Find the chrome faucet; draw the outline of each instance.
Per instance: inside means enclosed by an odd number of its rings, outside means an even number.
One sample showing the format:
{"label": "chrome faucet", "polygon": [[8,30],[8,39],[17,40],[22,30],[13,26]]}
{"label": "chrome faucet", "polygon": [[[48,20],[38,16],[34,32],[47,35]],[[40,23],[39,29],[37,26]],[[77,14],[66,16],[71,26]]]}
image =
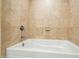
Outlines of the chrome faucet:
{"label": "chrome faucet", "polygon": [[[21,34],[21,41],[23,41],[24,36],[22,34],[24,30],[24,26],[22,25],[20,26]],[[24,43],[22,43],[23,48],[24,47]]]}
{"label": "chrome faucet", "polygon": [[21,42],[24,37],[22,34],[24,30],[24,26],[22,25],[20,26],[21,34]]}
{"label": "chrome faucet", "polygon": [[21,25],[20,30],[23,31],[24,31],[24,27],[25,26]]}
{"label": "chrome faucet", "polygon": [[45,27],[45,31],[48,32],[52,31],[51,30],[50,27]]}

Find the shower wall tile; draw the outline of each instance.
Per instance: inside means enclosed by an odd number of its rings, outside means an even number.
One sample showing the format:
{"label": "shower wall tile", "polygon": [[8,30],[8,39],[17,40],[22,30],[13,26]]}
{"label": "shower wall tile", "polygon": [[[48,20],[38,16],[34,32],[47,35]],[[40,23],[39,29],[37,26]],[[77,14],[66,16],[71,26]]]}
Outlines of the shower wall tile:
{"label": "shower wall tile", "polygon": [[57,38],[60,39],[68,39],[68,28],[67,27],[65,28],[57,28],[56,35]]}
{"label": "shower wall tile", "polygon": [[72,18],[73,22],[72,21],[73,27],[79,27],[79,6],[78,8],[79,4],[79,0],[73,0],[70,2],[72,2],[71,6],[72,12],[71,10],[72,14]]}
{"label": "shower wall tile", "polygon": [[[28,6],[27,8],[28,4],[27,5],[28,1],[29,0],[3,0],[2,7],[3,5],[2,13],[3,11],[2,18],[2,56],[4,57],[6,53],[4,52],[6,52],[5,48],[6,48],[17,43],[21,41],[21,33],[20,28],[21,24],[27,27],[26,24],[28,23],[26,21],[28,20],[27,16],[28,18],[28,12],[27,14],[28,10]],[[24,20],[24,24],[23,22]],[[26,22],[26,23],[25,24],[25,22]],[[25,27],[25,29],[26,29],[26,28]]]}
{"label": "shower wall tile", "polygon": [[0,58],[1,56],[1,0],[0,1]]}
{"label": "shower wall tile", "polygon": [[70,24],[71,24],[72,29],[73,30],[69,32],[71,32],[70,36],[71,35],[70,37],[72,42],[73,40],[73,42],[78,44],[79,46],[79,6],[78,8],[79,4],[79,0],[72,0],[71,3],[71,8],[72,16]]}
{"label": "shower wall tile", "polygon": [[73,35],[71,37],[71,41],[79,45],[79,28],[78,27],[74,27],[71,35]]}
{"label": "shower wall tile", "polygon": [[[70,16],[70,6],[69,1],[66,1],[66,2],[62,0],[49,0],[49,2],[46,1],[48,0],[32,0],[30,5],[29,18],[29,35],[30,37],[43,38],[56,38],[60,39],[58,38],[63,39],[67,39],[68,37],[68,29],[70,26],[69,27],[70,22],[69,24],[71,14]],[[45,30],[46,26],[47,27],[51,28],[49,30],[51,31],[47,32]]]}
{"label": "shower wall tile", "polygon": [[52,28],[50,31],[46,32],[45,29],[38,29],[40,28],[36,29],[37,28],[33,29],[30,31],[30,37],[33,38],[43,38],[56,39],[68,39],[68,33],[69,35],[68,30],[67,28]]}

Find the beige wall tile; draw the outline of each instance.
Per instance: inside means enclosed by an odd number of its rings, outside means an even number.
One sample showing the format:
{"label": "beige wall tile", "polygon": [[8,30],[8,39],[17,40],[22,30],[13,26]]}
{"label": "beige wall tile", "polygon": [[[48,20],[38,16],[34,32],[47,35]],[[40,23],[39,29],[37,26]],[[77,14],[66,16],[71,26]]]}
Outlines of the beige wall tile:
{"label": "beige wall tile", "polygon": [[78,44],[79,45],[78,41],[79,43],[79,6],[78,8],[79,4],[79,0],[72,0],[71,3],[71,8],[72,16],[70,24],[72,28],[73,29],[69,32],[71,33],[70,36],[72,42],[73,40],[73,42]]}
{"label": "beige wall tile", "polygon": [[[26,26],[27,23],[28,17],[27,19],[28,15],[28,12],[27,14],[28,10],[28,3],[27,5],[28,1],[29,0],[3,0],[2,6],[3,4],[3,10],[2,23],[2,51],[3,49],[2,53],[4,57],[5,52],[5,48],[6,48],[14,44],[19,42],[21,39],[21,32],[19,28],[20,28],[20,27],[22,23],[25,27],[26,25],[25,29],[27,30],[27,27],[26,29],[27,25]],[[24,24],[23,22],[24,20]],[[25,30],[25,32],[26,32],[26,31]],[[25,23],[25,22],[26,22],[26,23]]]}
{"label": "beige wall tile", "polygon": [[[34,36],[38,38],[39,38],[39,35],[40,37],[41,38],[46,37],[44,38],[48,37],[51,38],[49,37],[54,38],[61,38],[59,39],[64,38],[62,39],[66,38],[65,39],[68,37],[68,33],[65,33],[69,30],[67,29],[66,28],[69,27],[70,15],[70,6],[69,1],[65,1],[67,2],[60,0],[32,0],[31,3],[30,7],[29,16],[30,17],[29,20],[29,33],[31,36],[29,37],[33,36],[32,37]],[[48,32],[44,32],[46,27],[54,28],[49,30],[51,31],[47,33]],[[64,29],[61,27],[63,27],[67,27]],[[59,27],[60,29],[61,30],[58,29]],[[64,34],[61,34],[62,32]],[[38,31],[37,29],[38,27]],[[43,32],[41,33],[39,32]],[[60,31],[61,33],[59,33]],[[40,35],[38,34],[40,33]]]}
{"label": "beige wall tile", "polygon": [[1,0],[0,1],[0,58],[1,56]]}
{"label": "beige wall tile", "polygon": [[71,41],[79,45],[79,28],[78,27],[74,27],[71,35],[73,35],[71,37]]}

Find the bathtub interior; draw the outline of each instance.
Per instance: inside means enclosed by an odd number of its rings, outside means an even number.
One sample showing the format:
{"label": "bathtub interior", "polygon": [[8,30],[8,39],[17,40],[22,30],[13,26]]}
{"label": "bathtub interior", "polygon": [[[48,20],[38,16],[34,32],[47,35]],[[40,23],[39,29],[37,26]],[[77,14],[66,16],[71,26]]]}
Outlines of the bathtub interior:
{"label": "bathtub interior", "polygon": [[[45,52],[49,51],[47,52],[52,52],[52,51],[56,53],[57,52],[64,53],[77,54],[79,55],[79,50],[78,46],[77,46],[71,42],[67,40],[60,40],[54,39],[56,40],[49,39],[51,40],[43,39],[28,39],[26,40],[25,40],[15,45],[8,48],[9,49],[14,49],[27,50],[31,50],[35,51],[33,50],[37,51],[35,50],[40,51],[44,51],[42,52],[47,51]],[[24,46],[21,45],[24,43]]]}
{"label": "bathtub interior", "polygon": [[73,48],[74,45],[74,47],[78,47],[78,46],[71,42],[67,40],[60,40],[54,39],[56,40],[49,39],[51,40],[43,39],[29,39],[25,40],[11,47],[18,47],[22,46],[22,43],[24,43],[24,46],[27,47],[27,45],[30,46],[36,46],[34,45],[40,46],[44,46],[45,48],[45,46],[49,47],[53,47],[57,48],[55,47],[60,48]]}

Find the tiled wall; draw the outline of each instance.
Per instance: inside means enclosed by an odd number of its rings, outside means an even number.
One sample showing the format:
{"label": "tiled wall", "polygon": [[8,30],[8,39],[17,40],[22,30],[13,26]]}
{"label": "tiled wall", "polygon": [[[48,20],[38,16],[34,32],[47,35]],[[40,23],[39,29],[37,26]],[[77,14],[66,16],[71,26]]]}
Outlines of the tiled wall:
{"label": "tiled wall", "polygon": [[79,6],[78,8],[79,4],[79,0],[71,0],[71,9],[72,15],[70,23],[71,25],[72,30],[70,30],[70,35],[69,33],[70,37],[71,41],[72,41],[79,45]]}
{"label": "tiled wall", "polygon": [[[2,12],[3,12],[2,17],[2,53],[3,57],[5,53],[5,48],[10,46],[20,41],[21,39],[21,32],[19,28],[20,28],[21,24],[21,22],[22,24],[24,20],[24,23],[29,19],[27,18],[28,12],[28,6],[27,8],[28,4],[27,5],[28,1],[29,0],[3,0],[2,7],[3,7]],[[28,23],[24,24],[25,27],[26,24]],[[26,25],[26,27],[27,27],[27,26]]]}
{"label": "tiled wall", "polygon": [[0,58],[1,56],[1,0],[0,1]]}
{"label": "tiled wall", "polygon": [[[71,15],[70,10],[71,12],[70,7],[69,0],[64,1],[66,0],[32,0],[30,5],[29,20],[29,29],[30,27],[29,32],[30,37],[35,38],[50,38],[55,39],[53,38],[62,39],[68,39],[68,33],[69,35],[68,31],[70,18],[70,13]],[[49,32],[47,31],[46,30],[46,29],[51,30]]]}

